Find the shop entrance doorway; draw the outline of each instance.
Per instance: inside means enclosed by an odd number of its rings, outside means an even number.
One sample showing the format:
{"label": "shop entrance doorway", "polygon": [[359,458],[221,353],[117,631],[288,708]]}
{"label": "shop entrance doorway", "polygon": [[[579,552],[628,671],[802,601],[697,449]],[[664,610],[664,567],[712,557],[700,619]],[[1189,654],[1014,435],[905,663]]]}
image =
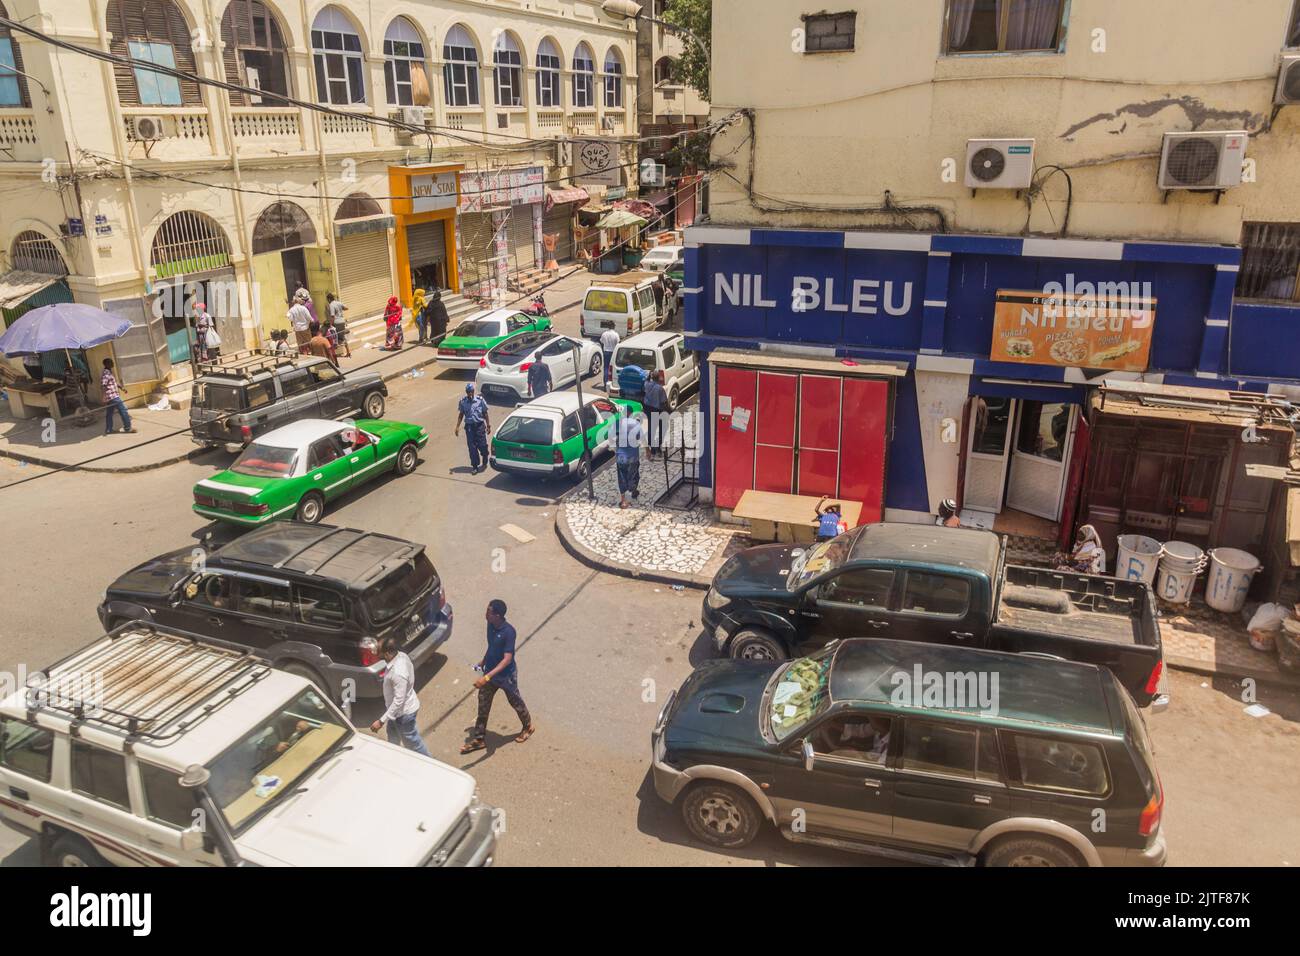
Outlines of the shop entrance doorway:
{"label": "shop entrance doorway", "polygon": [[1007,508],[1055,522],[1059,520],[1080,406],[1067,402],[1050,402],[987,396],[971,397],[962,502],[963,508],[997,515]]}

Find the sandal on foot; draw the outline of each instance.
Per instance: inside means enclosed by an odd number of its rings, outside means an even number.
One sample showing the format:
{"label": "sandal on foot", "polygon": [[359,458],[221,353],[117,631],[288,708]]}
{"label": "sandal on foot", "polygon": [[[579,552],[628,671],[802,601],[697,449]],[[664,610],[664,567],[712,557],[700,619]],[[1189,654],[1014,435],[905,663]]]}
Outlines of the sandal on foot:
{"label": "sandal on foot", "polygon": [[526,741],[529,737],[535,733],[535,725],[531,724],[515,738],[515,742],[522,743]]}
{"label": "sandal on foot", "polygon": [[484,740],[480,738],[466,742],[460,749],[460,754],[465,755],[480,750],[486,749],[486,745]]}

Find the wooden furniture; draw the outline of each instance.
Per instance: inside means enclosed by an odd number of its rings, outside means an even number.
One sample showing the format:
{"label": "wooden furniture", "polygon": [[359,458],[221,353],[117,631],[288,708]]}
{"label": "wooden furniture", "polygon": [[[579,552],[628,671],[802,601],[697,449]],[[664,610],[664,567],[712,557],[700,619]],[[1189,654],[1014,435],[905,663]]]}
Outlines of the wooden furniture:
{"label": "wooden furniture", "polygon": [[6,391],[11,412],[15,418],[26,419],[38,417],[44,409],[44,416],[57,420],[63,417],[59,405],[59,395],[64,389],[63,385],[52,382],[37,382],[29,380],[20,380],[7,386]]}
{"label": "wooden furniture", "polygon": [[744,491],[732,512],[735,517],[744,518],[750,522],[752,538],[756,541],[773,541],[785,543],[810,543],[816,540],[818,522],[816,516],[817,508],[839,503],[847,530],[856,527],[860,520],[862,504],[856,501],[795,495],[751,490]]}

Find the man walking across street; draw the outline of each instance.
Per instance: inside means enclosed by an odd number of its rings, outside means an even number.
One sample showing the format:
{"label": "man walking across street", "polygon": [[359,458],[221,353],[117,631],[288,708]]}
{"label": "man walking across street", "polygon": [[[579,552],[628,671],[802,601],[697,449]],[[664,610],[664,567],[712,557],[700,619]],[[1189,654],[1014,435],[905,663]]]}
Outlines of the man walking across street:
{"label": "man walking across street", "polygon": [[387,664],[383,680],[383,692],[387,710],[371,726],[371,730],[377,733],[385,724],[388,741],[428,757],[432,756],[418,733],[417,718],[419,703],[415,685],[415,670],[411,658],[399,649],[399,644],[396,638],[389,636],[382,644],[381,653]]}
{"label": "man walking across street", "polygon": [[547,362],[543,359],[534,359],[527,372],[528,387],[533,398],[539,398],[551,391],[554,382]]}
{"label": "man walking across street", "polygon": [[453,434],[459,435],[460,427],[463,421],[465,426],[467,443],[473,475],[487,467],[488,455],[487,435],[490,428],[489,410],[486,401],[480,396],[475,396],[473,383],[467,383],[465,387],[466,394],[458,403],[458,416]]}
{"label": "man walking across street", "polygon": [[351,357],[350,348],[347,342],[346,321],[343,314],[348,308],[331,293],[326,293],[327,313],[330,321],[337,334],[339,344],[344,348],[346,357]]}
{"label": "man walking across street", "polygon": [[619,421],[617,432],[616,465],[618,486],[620,494],[620,508],[626,509],[629,505],[629,495],[634,499],[639,496],[639,481],[640,447],[644,439],[644,434],[638,417],[629,413],[622,416]]}
{"label": "man walking across street", "polygon": [[120,394],[120,386],[113,372],[114,364],[112,358],[104,358],[103,363],[103,371],[101,377],[102,398],[106,407],[105,435],[113,433],[114,412],[118,413],[122,419],[124,432],[129,433],[137,432],[133,426],[125,404]]}
{"label": "man walking across street", "polygon": [[618,334],[613,328],[607,328],[601,334],[599,340],[603,358],[603,376],[605,389],[608,393],[611,378],[614,353],[620,341]]}
{"label": "man walking across street", "polygon": [[654,459],[662,442],[663,413],[667,411],[667,395],[664,385],[664,374],[662,370],[656,370],[646,383],[644,393],[644,405],[649,431],[649,458]]}
{"label": "man walking across street", "polygon": [[521,723],[521,730],[514,742],[523,743],[536,731],[527,707],[519,692],[515,659],[516,631],[506,620],[507,606],[503,600],[494,599],[489,602],[486,610],[487,632],[487,648],[481,663],[475,667],[483,674],[473,684],[478,690],[477,717],[472,736],[461,748],[460,753],[465,754],[486,748],[485,734],[493,700],[497,691],[502,690]]}

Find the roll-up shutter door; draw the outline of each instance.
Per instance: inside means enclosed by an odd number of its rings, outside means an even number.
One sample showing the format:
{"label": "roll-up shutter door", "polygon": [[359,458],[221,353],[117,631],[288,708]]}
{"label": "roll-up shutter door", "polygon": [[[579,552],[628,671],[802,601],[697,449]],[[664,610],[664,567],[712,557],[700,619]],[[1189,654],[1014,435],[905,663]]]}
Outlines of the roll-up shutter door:
{"label": "roll-up shutter door", "polygon": [[496,257],[492,219],[491,213],[463,214],[459,219],[462,283],[470,285],[476,284],[493,278],[494,270],[492,264]]}
{"label": "roll-up shutter door", "polygon": [[409,264],[413,269],[439,261],[446,261],[444,221],[436,221],[408,227],[406,231]]}
{"label": "roll-up shutter door", "polygon": [[533,207],[529,205],[520,205],[512,208],[508,224],[508,234],[510,265],[510,272],[518,272],[533,269],[536,264],[533,237]]}
{"label": "roll-up shutter door", "polygon": [[336,255],[340,298],[349,310],[349,318],[354,319],[382,312],[392,291],[387,231],[378,231],[338,239]]}
{"label": "roll-up shutter door", "polygon": [[564,261],[573,258],[572,228],[573,204],[567,203],[555,206],[545,214],[543,221],[543,232],[547,235],[556,234],[558,237],[554,254],[557,261]]}

